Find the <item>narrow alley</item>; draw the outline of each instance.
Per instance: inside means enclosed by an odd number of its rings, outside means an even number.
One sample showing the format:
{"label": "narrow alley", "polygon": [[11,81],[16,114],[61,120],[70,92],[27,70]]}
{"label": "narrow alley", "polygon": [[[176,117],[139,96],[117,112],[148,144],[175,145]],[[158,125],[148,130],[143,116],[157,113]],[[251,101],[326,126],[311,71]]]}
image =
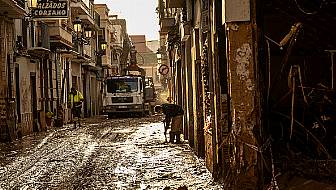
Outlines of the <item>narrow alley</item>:
{"label": "narrow alley", "polygon": [[[135,189],[190,190],[197,189],[254,190],[336,190],[336,68],[335,64],[336,46],[336,0],[116,0],[0,0],[0,189],[62,189]],[[165,143],[165,135],[168,130],[169,139],[183,142],[177,144]],[[75,127],[78,119],[84,120],[84,126]]]}
{"label": "narrow alley", "polygon": [[164,118],[157,116],[153,117],[137,118],[107,119],[107,117],[100,116],[84,120],[85,125],[80,128],[69,125],[62,128],[56,128],[42,133],[26,136],[21,140],[8,144],[1,144],[0,163],[0,189],[163,189],[167,190],[185,186],[189,189],[223,189],[220,185],[212,180],[211,173],[206,170],[203,160],[197,158],[187,144],[172,144],[164,142],[163,125],[160,121]]}

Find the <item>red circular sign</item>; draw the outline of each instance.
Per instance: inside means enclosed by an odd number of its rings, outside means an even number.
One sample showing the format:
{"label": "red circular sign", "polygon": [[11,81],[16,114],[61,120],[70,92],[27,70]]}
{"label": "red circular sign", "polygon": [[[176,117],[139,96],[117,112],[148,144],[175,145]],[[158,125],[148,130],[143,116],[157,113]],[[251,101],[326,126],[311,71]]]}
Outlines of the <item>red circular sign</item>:
{"label": "red circular sign", "polygon": [[163,75],[169,74],[168,73],[169,71],[169,67],[168,66],[163,64],[163,66],[162,64],[159,68],[159,73]]}

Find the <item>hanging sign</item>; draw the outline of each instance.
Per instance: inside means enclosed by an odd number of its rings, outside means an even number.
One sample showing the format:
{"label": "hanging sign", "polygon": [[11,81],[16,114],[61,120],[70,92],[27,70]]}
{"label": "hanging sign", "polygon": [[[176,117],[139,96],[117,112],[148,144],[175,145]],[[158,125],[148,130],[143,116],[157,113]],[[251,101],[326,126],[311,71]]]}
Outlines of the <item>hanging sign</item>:
{"label": "hanging sign", "polygon": [[69,5],[68,0],[39,0],[36,8],[31,11],[33,18],[37,18],[56,19],[67,19],[69,15]]}

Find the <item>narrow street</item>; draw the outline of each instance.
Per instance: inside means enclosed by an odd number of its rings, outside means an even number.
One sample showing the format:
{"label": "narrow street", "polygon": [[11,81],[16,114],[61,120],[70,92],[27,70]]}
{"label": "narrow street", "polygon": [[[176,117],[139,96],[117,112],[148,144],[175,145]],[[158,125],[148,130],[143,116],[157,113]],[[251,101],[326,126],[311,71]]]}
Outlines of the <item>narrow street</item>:
{"label": "narrow street", "polygon": [[176,189],[185,185],[189,189],[224,189],[218,184],[213,181],[211,175],[204,166],[204,161],[197,158],[187,144],[170,144],[164,142],[162,116],[157,116],[142,118],[107,119],[103,116],[83,120],[84,126],[80,128],[75,128],[71,125],[67,125],[61,128],[54,128],[46,132],[26,136],[21,140],[11,143],[1,144],[0,164],[0,189]]}

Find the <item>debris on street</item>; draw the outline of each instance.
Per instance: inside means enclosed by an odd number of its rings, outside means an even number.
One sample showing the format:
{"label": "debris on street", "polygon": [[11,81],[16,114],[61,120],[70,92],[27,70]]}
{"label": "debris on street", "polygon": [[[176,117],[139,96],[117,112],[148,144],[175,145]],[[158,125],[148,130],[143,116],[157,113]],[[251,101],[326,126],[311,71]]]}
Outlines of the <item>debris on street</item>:
{"label": "debris on street", "polygon": [[70,125],[54,130],[50,130],[42,134],[28,136],[19,141],[12,142],[10,148],[5,148],[8,144],[1,144],[0,189],[119,189],[178,189],[182,190],[189,189],[222,189],[221,185],[213,181],[211,174],[205,167],[203,160],[197,158],[187,144],[171,144],[164,141],[162,118],[160,116],[141,118],[108,119],[102,116],[89,119],[85,119],[81,128],[74,128]]}

